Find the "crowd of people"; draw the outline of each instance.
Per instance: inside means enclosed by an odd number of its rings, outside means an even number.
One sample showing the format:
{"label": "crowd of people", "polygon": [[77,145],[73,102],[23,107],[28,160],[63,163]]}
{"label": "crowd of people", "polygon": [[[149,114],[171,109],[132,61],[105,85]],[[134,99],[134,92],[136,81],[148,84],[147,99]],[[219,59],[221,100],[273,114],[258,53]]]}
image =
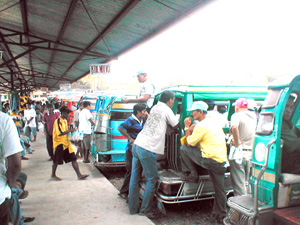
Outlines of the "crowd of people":
{"label": "crowd of people", "polygon": [[[89,175],[81,173],[78,165],[76,156],[72,145],[68,137],[69,133],[76,131],[78,126],[85,123],[84,127],[87,126],[91,127],[90,123],[91,118],[87,119],[87,115],[92,116],[85,112],[79,113],[79,120],[74,128],[70,128],[68,124],[69,114],[73,111],[63,104],[56,113],[54,108],[58,109],[58,104],[49,103],[42,105],[30,101],[25,103],[25,109],[17,113],[15,111],[10,110],[9,103],[4,104],[0,113],[0,205],[0,224],[7,225],[10,223],[18,225],[33,221],[35,217],[23,217],[19,200],[27,197],[29,193],[25,188],[27,177],[25,173],[21,172],[21,160],[28,160],[25,154],[32,154],[34,150],[31,147],[31,143],[37,141],[37,131],[41,128],[45,134],[47,150],[51,161],[53,161],[52,172],[50,176],[51,180],[59,181],[62,179],[56,176],[56,172],[57,166],[66,163],[71,162],[74,169],[79,180],[85,180]],[[88,109],[92,103],[83,101],[83,106]],[[87,142],[82,141],[84,151],[90,151],[86,144]],[[39,126],[42,122],[43,126]],[[84,154],[88,157],[88,153]]]}
{"label": "crowd of people", "polygon": [[[96,125],[90,110],[92,102],[86,101],[80,103],[74,117],[72,127],[68,122],[69,114],[73,111],[64,105],[60,107],[56,104],[49,103],[45,105],[33,104],[27,101],[25,111],[18,114],[9,110],[9,104],[5,104],[0,115],[0,173],[0,224],[8,224],[9,220],[21,225],[26,217],[22,216],[19,200],[27,197],[28,191],[24,190],[26,182],[26,174],[21,173],[21,161],[26,153],[30,154],[34,151],[31,147],[31,142],[36,142],[38,127],[38,123],[42,122],[46,140],[46,145],[52,166],[51,180],[58,181],[63,180],[56,175],[58,165],[71,162],[78,179],[83,181],[90,175],[81,173],[77,162],[77,158],[82,158],[84,163],[89,163],[89,156],[91,149],[92,126]],[[199,183],[198,165],[207,170],[215,191],[215,197],[211,217],[221,223],[227,212],[226,204],[227,200],[224,184],[225,172],[229,170],[231,174],[231,181],[235,196],[246,195],[250,193],[249,185],[250,163],[252,155],[253,141],[258,119],[257,114],[250,105],[254,103],[241,97],[234,102],[235,112],[231,117],[230,128],[230,151],[240,151],[239,158],[233,158],[231,152],[228,158],[225,134],[222,128],[230,126],[224,115],[227,111],[225,106],[212,107],[214,103],[206,101],[195,101],[188,110],[191,115],[184,119],[185,135],[182,139],[180,150],[180,154],[182,162],[182,170],[179,174],[183,182]],[[157,155],[164,155],[165,133],[179,128],[179,121],[172,111],[175,95],[173,91],[163,91],[158,102],[149,110],[148,102],[152,100],[155,88],[151,83],[143,84],[140,97],[136,99],[123,99],[123,103],[136,103],[133,108],[133,114],[118,127],[119,132],[129,140],[126,149],[126,175],[118,196],[127,200],[130,214],[137,214],[146,216],[153,219],[162,215],[152,206],[158,178]],[[292,95],[287,104],[283,120],[282,137],[285,141],[284,148],[289,147],[292,151],[284,151],[283,158],[294,156],[295,165],[298,165],[299,131],[289,121],[294,99]],[[282,171],[299,174],[299,168],[283,160]],[[143,172],[146,182],[142,202],[139,201],[139,183]],[[78,130],[83,134],[82,140],[76,140],[72,145],[68,135]],[[139,83],[146,83],[148,74],[142,72],[138,74]],[[76,154],[73,144],[78,148]],[[20,142],[14,142],[17,138]]]}

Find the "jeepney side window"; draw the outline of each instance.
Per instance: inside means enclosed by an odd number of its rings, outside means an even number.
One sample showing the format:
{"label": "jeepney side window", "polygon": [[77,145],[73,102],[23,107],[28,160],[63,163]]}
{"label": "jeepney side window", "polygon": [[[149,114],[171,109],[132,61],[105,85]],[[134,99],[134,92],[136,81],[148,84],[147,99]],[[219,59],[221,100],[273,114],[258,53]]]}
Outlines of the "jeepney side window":
{"label": "jeepney side window", "polygon": [[180,93],[175,93],[175,99],[174,106],[176,107],[175,111],[176,110],[175,114],[179,121],[180,117],[182,108],[182,103],[183,95]]}
{"label": "jeepney side window", "polygon": [[[257,134],[264,135],[269,135],[273,132],[274,126],[274,113],[270,112],[262,112],[260,115],[256,131]],[[278,103],[279,99],[281,95],[282,91],[281,89],[271,89],[273,90],[269,90],[263,105],[262,108],[265,109],[275,108]]]}
{"label": "jeepney side window", "polygon": [[279,100],[280,94],[281,96],[282,90],[280,89],[271,89],[273,90],[269,90],[265,99],[263,106],[263,108],[275,107],[277,104]]}
{"label": "jeepney side window", "polygon": [[261,113],[260,116],[257,127],[256,132],[258,134],[265,135],[269,135],[273,132],[274,124],[274,114],[272,113]]}

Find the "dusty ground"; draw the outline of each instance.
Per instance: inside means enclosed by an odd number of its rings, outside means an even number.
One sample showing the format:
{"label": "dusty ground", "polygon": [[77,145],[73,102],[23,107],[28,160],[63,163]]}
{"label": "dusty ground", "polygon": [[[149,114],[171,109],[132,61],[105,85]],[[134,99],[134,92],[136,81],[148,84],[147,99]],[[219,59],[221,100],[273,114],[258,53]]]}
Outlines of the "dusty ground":
{"label": "dusty ground", "polygon": [[[207,225],[216,224],[210,217],[210,212],[212,208],[213,200],[207,200],[201,201],[188,203],[172,204],[165,204],[165,206],[167,213],[166,217],[161,218],[154,220],[152,220],[155,224],[160,225],[183,225],[190,224],[194,225],[199,224]],[[115,187],[119,190],[122,185],[125,172],[125,168],[120,169],[101,170],[101,171]]]}

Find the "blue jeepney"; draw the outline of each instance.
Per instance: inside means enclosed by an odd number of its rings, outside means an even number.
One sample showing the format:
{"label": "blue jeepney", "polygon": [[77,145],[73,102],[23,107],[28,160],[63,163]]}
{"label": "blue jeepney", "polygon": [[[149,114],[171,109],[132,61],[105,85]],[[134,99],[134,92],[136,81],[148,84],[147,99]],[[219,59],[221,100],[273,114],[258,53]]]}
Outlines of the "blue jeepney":
{"label": "blue jeepney", "polygon": [[121,98],[122,97],[114,96],[103,95],[98,97],[95,106],[95,119],[96,125],[94,129],[92,144],[91,159],[96,167],[120,167],[125,166],[125,160],[126,146],[128,141],[118,130],[119,125],[133,113],[133,106],[136,104],[128,103],[122,103]]}

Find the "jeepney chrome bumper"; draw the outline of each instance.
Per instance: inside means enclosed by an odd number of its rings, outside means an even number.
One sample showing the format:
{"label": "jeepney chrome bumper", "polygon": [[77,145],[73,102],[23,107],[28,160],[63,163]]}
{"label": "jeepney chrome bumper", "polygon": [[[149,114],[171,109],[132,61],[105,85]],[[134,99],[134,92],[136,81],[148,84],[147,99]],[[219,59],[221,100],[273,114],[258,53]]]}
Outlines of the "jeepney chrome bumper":
{"label": "jeepney chrome bumper", "polygon": [[[209,175],[203,175],[199,176],[199,183],[191,183],[183,181],[181,179],[175,171],[169,170],[164,170],[159,172],[159,179],[157,189],[155,196],[161,200],[164,203],[172,204],[182,202],[187,202],[205,200],[214,198],[214,188],[211,180],[210,179]],[[227,195],[232,192],[233,192],[230,179],[230,173],[225,173],[225,190]],[[141,189],[144,189],[145,184],[143,181]]]}

